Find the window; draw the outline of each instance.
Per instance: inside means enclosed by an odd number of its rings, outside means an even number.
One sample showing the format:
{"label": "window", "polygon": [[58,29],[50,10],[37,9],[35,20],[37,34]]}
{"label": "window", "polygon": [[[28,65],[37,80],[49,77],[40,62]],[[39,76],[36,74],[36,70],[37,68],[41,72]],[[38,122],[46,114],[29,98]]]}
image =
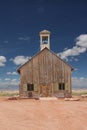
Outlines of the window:
{"label": "window", "polygon": [[63,83],[59,83],[59,90],[65,90],[65,84]]}
{"label": "window", "polygon": [[34,91],[34,84],[29,84],[28,82],[27,87],[27,91]]}
{"label": "window", "polygon": [[43,44],[47,44],[48,42],[48,37],[44,36],[43,38],[42,36],[42,42]]}

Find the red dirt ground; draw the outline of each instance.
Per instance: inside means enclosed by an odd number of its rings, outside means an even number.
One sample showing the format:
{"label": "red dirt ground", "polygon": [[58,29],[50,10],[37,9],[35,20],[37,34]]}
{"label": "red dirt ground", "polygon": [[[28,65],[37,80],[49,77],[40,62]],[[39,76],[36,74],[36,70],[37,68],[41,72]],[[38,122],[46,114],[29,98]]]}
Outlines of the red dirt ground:
{"label": "red dirt ground", "polygon": [[28,99],[18,100],[12,100],[0,99],[0,130],[87,130],[87,101],[72,101],[54,100],[48,101]]}

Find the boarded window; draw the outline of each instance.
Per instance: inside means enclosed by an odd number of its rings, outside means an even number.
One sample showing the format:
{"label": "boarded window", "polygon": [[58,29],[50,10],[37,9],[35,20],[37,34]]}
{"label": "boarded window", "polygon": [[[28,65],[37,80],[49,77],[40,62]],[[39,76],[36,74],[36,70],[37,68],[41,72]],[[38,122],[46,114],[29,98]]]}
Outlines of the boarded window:
{"label": "boarded window", "polygon": [[59,90],[65,90],[65,84],[63,83],[59,83]]}
{"label": "boarded window", "polygon": [[34,91],[34,84],[32,84],[28,83],[27,86],[27,91]]}

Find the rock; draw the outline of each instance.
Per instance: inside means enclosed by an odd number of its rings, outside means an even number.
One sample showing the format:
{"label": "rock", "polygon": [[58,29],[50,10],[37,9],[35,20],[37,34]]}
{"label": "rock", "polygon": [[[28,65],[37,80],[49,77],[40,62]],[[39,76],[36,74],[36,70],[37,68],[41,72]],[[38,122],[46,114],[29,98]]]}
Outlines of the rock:
{"label": "rock", "polygon": [[64,101],[69,101],[69,98],[65,98]]}
{"label": "rock", "polygon": [[64,101],[79,101],[81,99],[79,98],[65,98]]}
{"label": "rock", "polygon": [[82,98],[87,98],[87,94],[83,94],[85,95],[81,95]]}
{"label": "rock", "polygon": [[8,100],[17,100],[17,97],[9,97]]}

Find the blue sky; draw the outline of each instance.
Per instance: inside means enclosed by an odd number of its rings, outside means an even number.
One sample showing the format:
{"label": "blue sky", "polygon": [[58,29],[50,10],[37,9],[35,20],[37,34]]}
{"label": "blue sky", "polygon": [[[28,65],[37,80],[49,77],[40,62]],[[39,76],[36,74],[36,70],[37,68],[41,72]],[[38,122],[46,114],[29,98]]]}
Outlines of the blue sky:
{"label": "blue sky", "polygon": [[9,0],[0,0],[0,88],[9,88],[9,86],[13,87],[18,86],[19,82],[19,76],[16,71],[17,68],[40,50],[40,47],[39,32],[45,29],[50,31],[51,33],[51,50],[58,54],[61,58],[65,60],[75,68],[75,70],[72,75],[72,82],[73,88],[87,88],[87,34],[87,4],[86,0],[13,0],[15,1]]}

